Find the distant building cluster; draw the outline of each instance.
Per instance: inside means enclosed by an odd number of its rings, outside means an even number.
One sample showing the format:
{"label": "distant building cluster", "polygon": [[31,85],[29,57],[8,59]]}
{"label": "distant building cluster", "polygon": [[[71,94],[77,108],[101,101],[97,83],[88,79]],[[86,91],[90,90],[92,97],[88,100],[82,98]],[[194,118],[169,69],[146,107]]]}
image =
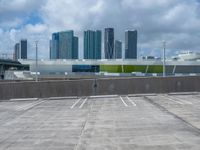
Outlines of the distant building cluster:
{"label": "distant building cluster", "polygon": [[[50,42],[50,59],[79,59],[79,42],[78,37],[74,36],[74,34],[73,30],[69,30],[69,31],[58,32],[52,34],[52,38]],[[102,31],[98,30],[96,31],[90,30],[86,30],[88,31],[84,31],[84,34],[83,39],[84,37],[83,45],[84,43],[83,49],[84,47],[83,53],[84,59],[102,59]],[[118,40],[115,40],[114,32],[114,28],[105,28],[104,35],[104,54],[105,54],[104,58],[107,59],[122,59],[122,42]],[[126,31],[125,34],[125,59],[137,59],[137,31],[135,30],[133,31]]]}
{"label": "distant building cluster", "polygon": [[27,39],[23,39],[21,40],[20,41],[20,42],[15,44],[14,49],[14,60],[23,59],[27,59]]}
{"label": "distant building cluster", "polygon": [[[122,59],[123,55],[122,48],[123,50],[122,42],[119,40],[115,40],[114,28],[105,28],[104,35],[104,43],[103,45],[102,38],[102,31],[100,30],[92,31],[94,30],[88,30],[84,31],[83,40],[83,59],[94,59],[96,60],[104,58],[107,59]],[[67,31],[57,32],[52,34],[52,38],[50,41],[50,59],[80,59],[79,52],[79,39],[78,37],[74,35],[74,31],[73,30],[69,30]],[[125,34],[125,59],[137,59],[137,30],[133,30],[135,31],[126,31]],[[23,39],[19,41],[21,42],[15,44],[14,49],[14,58],[15,60],[22,59],[27,59],[27,39]],[[102,53],[102,44],[104,47],[104,53]],[[104,56],[101,55],[104,54]]]}

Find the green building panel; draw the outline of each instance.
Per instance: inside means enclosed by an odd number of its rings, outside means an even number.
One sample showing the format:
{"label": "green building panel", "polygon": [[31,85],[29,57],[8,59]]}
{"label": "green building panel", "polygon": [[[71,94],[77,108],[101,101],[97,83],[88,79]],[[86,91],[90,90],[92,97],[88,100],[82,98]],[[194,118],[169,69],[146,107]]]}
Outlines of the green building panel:
{"label": "green building panel", "polygon": [[147,71],[147,73],[161,73],[163,72],[163,68],[160,64],[160,67],[159,65],[155,66],[151,65],[153,66],[148,66],[148,70],[146,65],[136,65],[138,66],[134,65],[102,65],[100,66],[100,70],[101,72],[116,73],[126,73],[139,72],[146,73],[146,69]]}
{"label": "green building panel", "polygon": [[102,72],[115,73],[121,73],[122,71],[122,66],[120,65],[101,65],[100,68],[101,73]]}
{"label": "green building panel", "polygon": [[136,72],[140,72],[145,73],[146,69],[146,66],[136,66],[128,65],[124,65],[123,68],[124,69],[124,73],[129,73]]}
{"label": "green building panel", "polygon": [[163,71],[163,66],[159,65],[161,66],[158,65],[156,66],[149,66],[147,74],[148,73],[162,73]]}
{"label": "green building panel", "polygon": [[100,70],[101,72],[116,73],[125,73],[140,72],[145,73],[146,69],[146,66],[140,66],[124,65],[102,65],[100,66]]}

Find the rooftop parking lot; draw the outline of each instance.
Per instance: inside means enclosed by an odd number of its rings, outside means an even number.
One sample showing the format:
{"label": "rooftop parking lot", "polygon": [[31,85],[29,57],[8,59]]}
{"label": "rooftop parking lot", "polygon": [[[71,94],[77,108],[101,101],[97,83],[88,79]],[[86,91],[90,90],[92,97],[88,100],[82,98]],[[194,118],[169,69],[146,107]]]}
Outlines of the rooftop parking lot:
{"label": "rooftop parking lot", "polygon": [[14,99],[0,102],[0,150],[7,150],[88,150],[161,150],[200,150],[200,93],[172,93],[170,94],[133,95],[120,95],[89,97],[68,97],[40,99]]}

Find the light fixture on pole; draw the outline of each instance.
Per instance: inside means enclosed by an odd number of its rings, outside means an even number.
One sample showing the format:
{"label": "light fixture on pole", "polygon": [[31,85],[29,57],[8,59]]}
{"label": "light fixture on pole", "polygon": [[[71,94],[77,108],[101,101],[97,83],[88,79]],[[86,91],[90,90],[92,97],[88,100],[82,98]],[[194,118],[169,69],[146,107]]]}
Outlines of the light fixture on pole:
{"label": "light fixture on pole", "polygon": [[36,73],[36,78],[35,79],[37,83],[38,81],[38,41],[35,41],[36,47],[36,56],[35,61],[36,69],[35,67],[36,71],[35,69]]}

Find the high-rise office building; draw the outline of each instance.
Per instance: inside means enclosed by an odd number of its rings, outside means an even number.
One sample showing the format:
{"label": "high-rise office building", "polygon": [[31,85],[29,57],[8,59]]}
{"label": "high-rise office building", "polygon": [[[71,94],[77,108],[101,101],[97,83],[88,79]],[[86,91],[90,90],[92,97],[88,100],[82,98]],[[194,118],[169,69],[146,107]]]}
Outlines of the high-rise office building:
{"label": "high-rise office building", "polygon": [[102,32],[99,30],[98,29],[95,33],[95,59],[101,59],[101,55],[102,45],[101,47],[102,43]]}
{"label": "high-rise office building", "polygon": [[27,40],[26,39],[22,39],[20,42],[20,48],[21,54],[20,52],[21,56],[21,59],[27,59]]}
{"label": "high-rise office building", "polygon": [[93,31],[87,30],[89,31],[84,31],[84,59],[94,59],[94,55],[95,43],[95,32]]}
{"label": "high-rise office building", "polygon": [[49,57],[51,60],[52,56],[52,40],[49,41],[49,47],[50,51],[49,55],[50,53]]}
{"label": "high-rise office building", "polygon": [[20,59],[20,43],[16,43],[14,49],[14,60],[16,60]]}
{"label": "high-rise office building", "polygon": [[117,59],[121,59],[122,57],[122,42],[118,40],[115,40],[115,58]]}
{"label": "high-rise office building", "polygon": [[16,43],[14,49],[15,56],[15,60],[20,59],[27,59],[27,40],[25,39],[23,39],[19,42],[21,43]]}
{"label": "high-rise office building", "polygon": [[73,47],[74,49],[73,45],[74,35],[73,31],[65,31],[63,32],[59,32],[59,43],[58,41],[59,45],[59,59],[72,59]]}
{"label": "high-rise office building", "polygon": [[59,50],[59,44],[58,46],[59,42],[58,44],[59,40],[59,34],[57,33],[53,33],[52,35],[52,39],[50,45],[51,43],[50,48],[51,48],[50,51],[50,59],[58,59],[59,53],[58,54]]}
{"label": "high-rise office building", "polygon": [[73,46],[72,59],[78,59],[78,48],[79,42],[78,37],[74,37],[73,42]]}
{"label": "high-rise office building", "polygon": [[126,31],[125,34],[125,59],[137,59],[137,30],[133,31]]}
{"label": "high-rise office building", "polygon": [[97,30],[97,31],[86,30],[88,31],[84,31],[84,59],[101,59],[101,36],[102,38],[101,34],[101,31]]}
{"label": "high-rise office building", "polygon": [[113,59],[114,57],[114,29],[112,28],[107,28],[105,29],[104,38],[104,47],[105,55],[105,59]]}
{"label": "high-rise office building", "polygon": [[52,43],[50,51],[50,59],[78,59],[78,37],[74,37],[74,33],[73,30],[68,30],[70,31],[66,31],[55,33],[52,34]]}

